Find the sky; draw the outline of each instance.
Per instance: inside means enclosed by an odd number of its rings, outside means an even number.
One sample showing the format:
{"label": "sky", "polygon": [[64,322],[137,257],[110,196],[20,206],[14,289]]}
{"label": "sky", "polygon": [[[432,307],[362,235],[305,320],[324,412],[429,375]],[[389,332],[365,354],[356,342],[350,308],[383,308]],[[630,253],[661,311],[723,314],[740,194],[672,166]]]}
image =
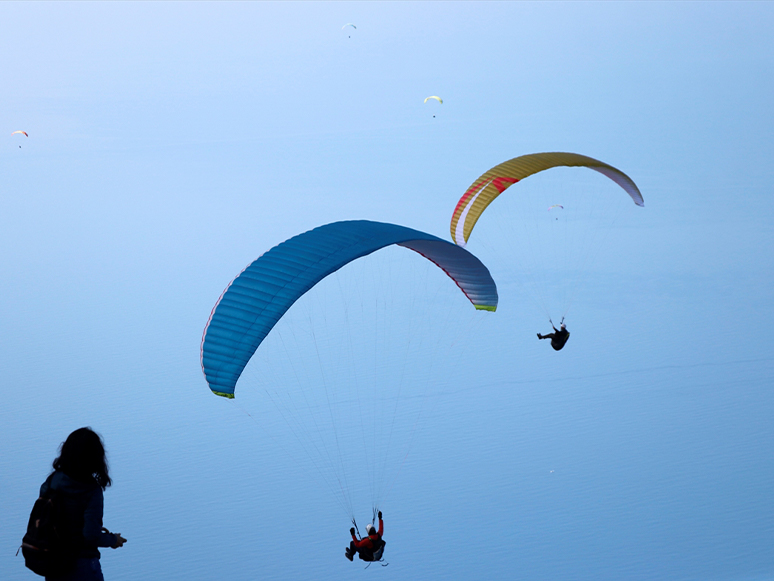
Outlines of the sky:
{"label": "sky", "polygon": [[[286,361],[271,342],[233,402],[212,395],[200,371],[199,344],[211,309],[230,280],[266,250],[301,232],[337,220],[366,219],[401,224],[449,239],[449,221],[458,198],[485,170],[512,157],[540,151],[577,151],[624,170],[639,185],[646,207],[626,206],[606,236],[567,322],[573,337],[559,354],[534,336],[549,329],[545,316],[522,291],[523,273],[505,256],[479,248],[501,291],[497,313],[468,312],[458,290],[430,267],[410,275],[399,269],[416,257],[388,251],[338,275],[330,288],[349,289],[344,302],[377,290],[376,275],[395,260],[397,281],[426,276],[445,298],[382,314],[397,339],[411,335],[445,344],[403,365],[422,406],[407,409],[405,455],[383,500],[389,566],[366,571],[390,579],[774,579],[774,460],[771,287],[774,273],[771,180],[774,5],[760,2],[96,3],[2,3],[0,137],[2,275],[0,417],[0,579],[32,579],[16,552],[38,489],[67,433],[88,424],[104,436],[115,484],[105,493],[105,525],[129,539],[121,551],[103,550],[105,578],[268,579],[340,579],[365,573],[342,557],[350,522],[267,396],[267,381],[280,391],[309,352]],[[343,330],[339,305],[322,291],[290,312],[288,326],[325,316],[320,344],[335,355]],[[451,341],[441,331],[446,304],[459,328]],[[500,233],[490,232],[492,249],[509,236],[505,198]],[[374,374],[390,383],[399,364],[391,360]],[[367,419],[379,425],[383,411],[377,399]],[[362,524],[372,507],[354,507]],[[395,304],[414,296],[407,286]],[[340,427],[345,442],[355,427]]]}

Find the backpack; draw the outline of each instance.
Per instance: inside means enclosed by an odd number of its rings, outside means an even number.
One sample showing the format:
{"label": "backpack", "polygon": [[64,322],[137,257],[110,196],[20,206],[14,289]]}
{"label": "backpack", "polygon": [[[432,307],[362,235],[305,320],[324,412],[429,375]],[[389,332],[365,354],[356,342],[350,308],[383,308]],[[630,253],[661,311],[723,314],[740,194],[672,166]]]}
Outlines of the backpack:
{"label": "backpack", "polygon": [[47,492],[36,500],[32,509],[26,532],[23,538],[21,548],[26,567],[39,575],[49,577],[62,576],[72,571],[75,567],[77,553],[74,549],[72,538],[68,534],[64,508],[62,494],[49,488]]}

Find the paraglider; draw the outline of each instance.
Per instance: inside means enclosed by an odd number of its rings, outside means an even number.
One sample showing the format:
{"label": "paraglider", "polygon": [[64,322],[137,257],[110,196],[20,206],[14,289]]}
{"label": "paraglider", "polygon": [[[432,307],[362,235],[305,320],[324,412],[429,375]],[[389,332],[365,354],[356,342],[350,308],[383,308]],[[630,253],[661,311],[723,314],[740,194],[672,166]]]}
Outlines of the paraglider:
{"label": "paraglider", "polygon": [[[383,495],[389,491],[409,449],[421,413],[424,385],[436,380],[428,373],[433,364],[446,364],[437,356],[439,344],[458,342],[454,333],[471,333],[457,315],[475,316],[477,310],[494,311],[498,305],[497,288],[486,266],[470,252],[436,236],[398,225],[369,221],[344,221],[324,225],[286,240],[254,260],[230,283],[215,304],[202,336],[201,369],[213,394],[234,399],[236,384],[250,386],[240,401],[267,396],[278,413],[262,408],[272,420],[282,419],[314,467],[312,476],[319,476],[356,526],[353,505],[367,494],[376,517]],[[365,438],[352,437],[375,419]],[[468,298],[449,304],[442,298]],[[415,277],[416,268],[424,271],[424,277]]]}
{"label": "paraglider", "polygon": [[[342,26],[342,30],[347,29],[345,28],[350,27],[354,29],[358,29],[357,28],[353,23],[348,23]],[[350,34],[349,36],[348,34],[348,38],[351,38]]]}
{"label": "paraglider", "polygon": [[[550,206],[549,205],[548,211],[559,209],[563,209],[563,206],[559,204],[554,204]],[[554,219],[558,220],[558,216]]]}
{"label": "paraglider", "polygon": [[[26,132],[21,130],[19,130],[12,132],[11,135],[20,134],[24,135],[25,137],[29,137],[27,133]],[[21,145],[19,145],[19,148],[21,148]]]}
{"label": "paraglider", "polygon": [[[611,206],[621,207],[624,202],[609,203],[594,195],[600,186],[595,183],[590,195],[581,191],[578,182],[567,182],[568,173],[558,173],[566,179],[558,182],[561,195],[573,200],[572,205],[551,203],[549,196],[556,198],[557,185],[553,185],[547,192],[528,184],[538,185],[541,180],[532,180],[518,191],[506,206],[519,212],[512,218],[493,249],[512,253],[506,258],[518,265],[518,278],[524,289],[546,313],[551,322],[550,308],[561,306],[563,320],[581,286],[596,251],[602,245],[595,242],[604,225],[610,229],[613,220],[607,219],[612,213]],[[466,246],[478,221],[495,199],[512,186],[528,177],[553,168],[588,168],[603,175],[623,189],[637,206],[644,206],[643,198],[635,182],[619,169],[596,159],[580,154],[561,152],[548,152],[520,156],[495,166],[476,179],[457,202],[450,224],[451,239],[460,246]],[[570,335],[562,321],[561,327],[546,335],[537,334],[539,339],[551,339],[552,347],[557,351],[563,348]],[[490,219],[487,224],[493,225],[497,222],[498,209]],[[488,264],[497,264],[488,258]]]}
{"label": "paraglider", "polygon": [[[429,96],[424,99],[424,104],[425,104],[430,100],[436,100],[439,104],[443,104],[443,101],[441,97],[437,96]],[[434,113],[433,118],[435,118],[435,114]]]}

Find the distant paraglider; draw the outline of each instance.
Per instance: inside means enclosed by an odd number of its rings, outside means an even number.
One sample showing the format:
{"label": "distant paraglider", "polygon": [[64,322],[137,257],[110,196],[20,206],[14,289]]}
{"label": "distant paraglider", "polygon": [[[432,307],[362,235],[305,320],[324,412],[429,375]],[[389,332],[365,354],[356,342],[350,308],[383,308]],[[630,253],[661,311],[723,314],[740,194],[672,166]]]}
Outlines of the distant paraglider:
{"label": "distant paraglider", "polygon": [[[441,97],[437,96],[429,96],[424,99],[424,104],[425,104],[430,100],[434,100],[438,101],[439,104],[443,104],[443,101]],[[434,113],[433,118],[437,117]]]}
{"label": "distant paraglider", "polygon": [[[12,132],[12,136],[16,134],[20,134],[26,136],[24,137],[29,137],[27,133],[26,132],[21,130],[19,130]],[[21,145],[19,145],[19,148],[21,148]]]}
{"label": "distant paraglider", "polygon": [[[345,28],[350,27],[356,30],[358,28],[352,23],[348,23],[342,26],[342,30],[347,29]],[[351,38],[351,35],[348,35],[348,38]]]}

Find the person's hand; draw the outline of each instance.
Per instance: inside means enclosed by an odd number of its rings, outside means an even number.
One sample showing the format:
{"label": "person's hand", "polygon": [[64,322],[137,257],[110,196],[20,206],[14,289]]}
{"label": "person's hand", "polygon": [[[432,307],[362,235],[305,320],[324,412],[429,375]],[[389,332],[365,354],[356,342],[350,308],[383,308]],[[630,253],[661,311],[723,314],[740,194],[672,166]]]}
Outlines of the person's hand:
{"label": "person's hand", "polygon": [[378,519],[381,520],[382,520],[382,513],[380,510],[378,513]]}
{"label": "person's hand", "polygon": [[355,528],[353,527],[350,528],[350,532],[354,537],[355,533]]}
{"label": "person's hand", "polygon": [[116,540],[112,547],[114,549],[122,547],[127,541],[126,539],[122,537],[120,533],[115,533]]}

